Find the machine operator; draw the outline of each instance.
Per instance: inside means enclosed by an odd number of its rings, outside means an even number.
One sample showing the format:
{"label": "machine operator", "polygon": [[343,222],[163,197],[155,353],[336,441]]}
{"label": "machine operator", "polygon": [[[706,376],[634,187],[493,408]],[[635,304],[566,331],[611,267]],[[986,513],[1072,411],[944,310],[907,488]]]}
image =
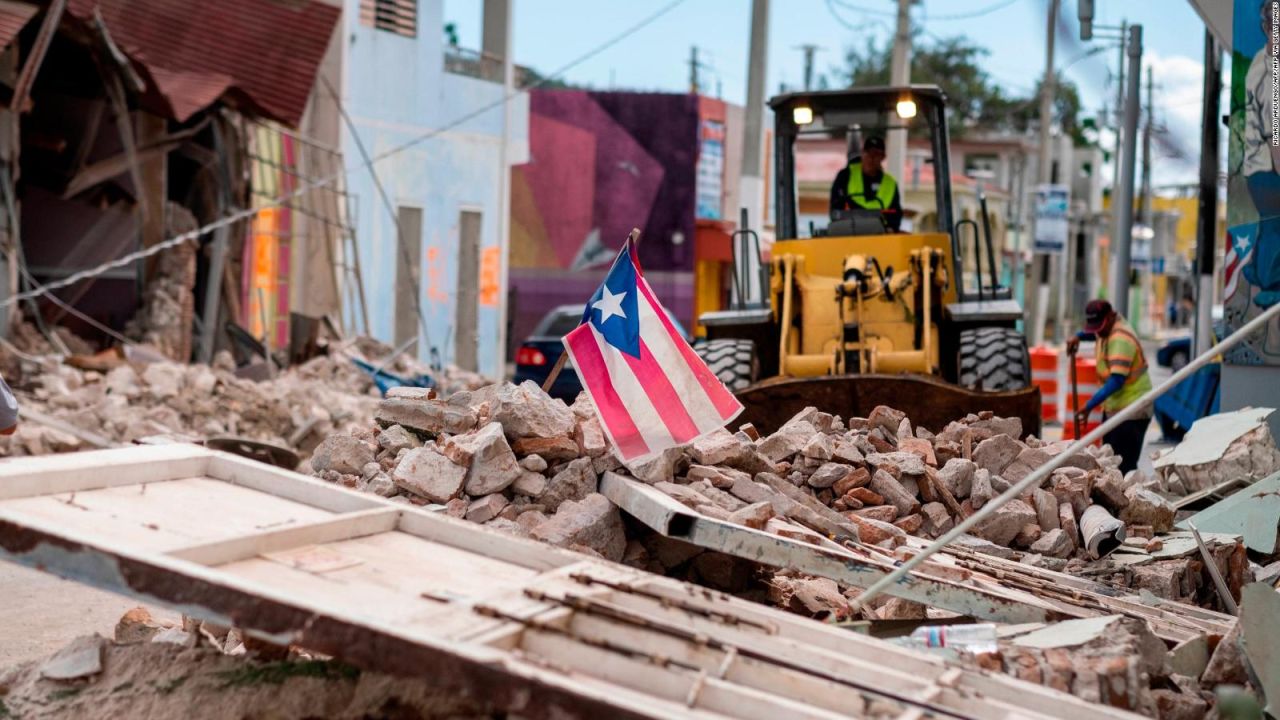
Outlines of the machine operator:
{"label": "machine operator", "polygon": [[868,136],[862,146],[861,156],[852,158],[848,166],[837,174],[832,186],[830,203],[831,217],[836,218],[838,212],[858,208],[881,211],[885,223],[889,231],[898,232],[903,218],[897,180],[883,168],[886,152],[884,138],[877,136]]}

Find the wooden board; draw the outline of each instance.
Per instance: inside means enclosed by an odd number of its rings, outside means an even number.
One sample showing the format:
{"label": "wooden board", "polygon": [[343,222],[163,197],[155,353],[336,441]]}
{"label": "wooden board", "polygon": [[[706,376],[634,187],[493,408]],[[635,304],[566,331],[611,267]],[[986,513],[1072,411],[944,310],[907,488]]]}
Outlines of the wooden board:
{"label": "wooden board", "polygon": [[558,549],[195,446],[168,445],[130,448],[0,463],[0,557],[221,624],[272,642],[293,644],[373,670],[422,678],[492,702],[495,710],[532,717],[796,717],[821,719],[863,714],[871,703],[885,704],[900,716],[989,718],[1118,718],[1134,716],[1006,677],[961,669],[940,659],[674,580]]}

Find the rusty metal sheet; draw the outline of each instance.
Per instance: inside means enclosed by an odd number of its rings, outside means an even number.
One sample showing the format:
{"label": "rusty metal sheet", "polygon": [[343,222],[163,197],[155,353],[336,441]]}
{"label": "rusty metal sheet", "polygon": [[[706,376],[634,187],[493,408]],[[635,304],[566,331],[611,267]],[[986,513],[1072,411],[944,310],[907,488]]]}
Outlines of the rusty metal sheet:
{"label": "rusty metal sheet", "polygon": [[863,714],[872,701],[918,717],[1103,719],[1136,717],[1005,676],[970,671],[923,654],[695,586],[533,542],[195,445],[166,444],[0,462],[0,557],[226,626],[270,642],[297,645],[370,670],[423,678],[483,703],[490,711],[530,717],[832,718]]}

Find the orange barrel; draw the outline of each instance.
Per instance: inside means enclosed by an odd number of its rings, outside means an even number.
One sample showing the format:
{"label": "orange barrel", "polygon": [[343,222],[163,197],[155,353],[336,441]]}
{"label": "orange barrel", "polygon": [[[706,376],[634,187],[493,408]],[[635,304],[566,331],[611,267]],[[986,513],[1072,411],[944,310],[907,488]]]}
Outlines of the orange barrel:
{"label": "orange barrel", "polygon": [[[1075,439],[1074,424],[1071,420],[1071,416],[1080,408],[1084,407],[1089,399],[1100,389],[1101,384],[1097,375],[1096,360],[1078,355],[1076,359],[1077,387],[1077,394],[1072,398],[1068,392],[1067,405],[1068,419],[1064,424],[1063,439]],[[1087,433],[1098,427],[1102,421],[1102,408],[1094,408],[1081,428],[1082,433]]]}
{"label": "orange barrel", "polygon": [[1051,422],[1056,422],[1060,420],[1058,402],[1058,365],[1059,351],[1053,348],[1045,347],[1034,347],[1029,350],[1031,365],[1032,383],[1041,390],[1042,402],[1042,419]]}

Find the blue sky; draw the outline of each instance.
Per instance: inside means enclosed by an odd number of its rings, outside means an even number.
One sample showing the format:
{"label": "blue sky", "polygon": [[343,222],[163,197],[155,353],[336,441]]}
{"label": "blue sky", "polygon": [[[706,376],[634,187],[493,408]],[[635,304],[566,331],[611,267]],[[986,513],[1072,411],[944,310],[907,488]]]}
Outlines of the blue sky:
{"label": "blue sky", "polygon": [[[696,44],[710,68],[704,71],[704,92],[740,104],[744,99],[751,0],[686,0],[666,15],[566,74],[566,79],[595,87],[679,92],[688,89],[690,47]],[[1194,180],[1199,137],[1203,25],[1187,0],[1096,0],[1098,24],[1118,24],[1122,18],[1144,24],[1146,58],[1154,69],[1157,85],[1157,121],[1167,124],[1176,143],[1190,156],[1190,162],[1171,160],[1157,150],[1153,174],[1157,185]],[[1012,93],[1029,94],[1043,71],[1047,0],[921,0],[912,15],[927,33],[945,38],[962,34],[990,51],[982,63],[990,76]],[[840,64],[846,49],[876,38],[883,46],[892,35],[894,0],[772,0],[767,94],[775,94],[782,82],[798,87],[803,81],[802,43],[821,46],[814,66],[821,71]],[[550,73],[667,4],[667,0],[515,0],[515,61]],[[1080,89],[1087,116],[1096,112],[1106,102],[1113,105],[1115,89],[1109,74],[1114,68],[1118,50],[1112,49],[1073,63],[1065,73]],[[444,0],[445,19],[456,23],[462,46],[479,47],[482,0]],[[1076,60],[1091,46],[1078,41],[1058,43],[1057,66]],[[1062,0],[1063,14],[1077,39],[1076,0]],[[945,18],[994,8],[985,15],[963,19]]]}

